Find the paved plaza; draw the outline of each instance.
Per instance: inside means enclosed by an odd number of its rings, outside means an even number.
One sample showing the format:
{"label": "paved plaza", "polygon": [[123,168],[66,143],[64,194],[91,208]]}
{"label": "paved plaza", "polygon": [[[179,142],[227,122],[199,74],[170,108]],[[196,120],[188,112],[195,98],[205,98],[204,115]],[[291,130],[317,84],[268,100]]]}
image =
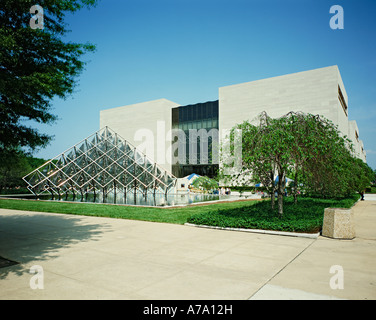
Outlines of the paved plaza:
{"label": "paved plaza", "polygon": [[[0,257],[19,263],[0,268],[0,299],[199,299],[376,299],[376,197],[366,194],[366,201],[360,201],[354,206],[356,231],[356,238],[352,240],[337,240],[321,237],[315,239],[198,228],[189,226],[128,220],[0,209]],[[334,265],[343,269],[343,288],[332,288],[331,280],[339,274],[329,272]],[[33,275],[30,271],[37,270]]]}

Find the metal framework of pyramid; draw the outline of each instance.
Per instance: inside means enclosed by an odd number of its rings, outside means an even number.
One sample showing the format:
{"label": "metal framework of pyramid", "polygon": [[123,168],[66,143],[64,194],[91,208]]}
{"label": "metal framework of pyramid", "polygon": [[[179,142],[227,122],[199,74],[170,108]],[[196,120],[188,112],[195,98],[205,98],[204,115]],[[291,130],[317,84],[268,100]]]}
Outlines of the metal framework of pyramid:
{"label": "metal framework of pyramid", "polygon": [[24,177],[23,179],[32,193],[37,196],[48,193],[59,198],[77,195],[83,197],[88,194],[101,194],[104,198],[110,193],[114,194],[121,193],[125,195],[131,192],[135,194],[140,193],[146,196],[147,192],[167,194],[175,185],[177,178],[149,159],[132,145],[109,128],[105,127],[91,135],[61,154],[50,160]]}

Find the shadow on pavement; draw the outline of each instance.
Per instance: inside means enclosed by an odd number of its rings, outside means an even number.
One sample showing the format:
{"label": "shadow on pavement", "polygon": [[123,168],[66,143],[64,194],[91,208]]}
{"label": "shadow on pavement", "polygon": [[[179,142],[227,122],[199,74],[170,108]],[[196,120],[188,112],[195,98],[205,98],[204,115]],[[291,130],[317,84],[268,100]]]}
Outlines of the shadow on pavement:
{"label": "shadow on pavement", "polygon": [[[78,243],[98,240],[103,232],[109,229],[110,225],[88,223],[87,220],[68,215],[56,214],[32,213],[18,212],[15,211],[8,214],[0,212],[0,255],[2,262],[0,269],[0,279],[4,279],[8,274],[13,273],[19,276],[28,271],[26,265],[35,261],[42,261],[56,257],[61,255],[61,249],[71,247]],[[7,263],[7,259],[18,264]]]}

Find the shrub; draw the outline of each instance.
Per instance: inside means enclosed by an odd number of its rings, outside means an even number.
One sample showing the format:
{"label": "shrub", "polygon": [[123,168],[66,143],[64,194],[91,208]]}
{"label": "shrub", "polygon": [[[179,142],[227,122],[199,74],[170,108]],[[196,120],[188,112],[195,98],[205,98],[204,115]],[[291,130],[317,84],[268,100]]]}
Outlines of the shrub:
{"label": "shrub", "polygon": [[324,209],[328,207],[332,207],[351,208],[359,198],[358,194],[348,198],[340,199],[331,199],[301,198],[295,205],[293,198],[289,197],[285,199],[285,208],[284,215],[281,217],[276,211],[272,210],[268,200],[237,208],[227,209],[219,209],[194,215],[188,218],[188,222],[193,224],[235,228],[256,229],[272,230],[309,233],[315,233],[321,230],[323,221]]}

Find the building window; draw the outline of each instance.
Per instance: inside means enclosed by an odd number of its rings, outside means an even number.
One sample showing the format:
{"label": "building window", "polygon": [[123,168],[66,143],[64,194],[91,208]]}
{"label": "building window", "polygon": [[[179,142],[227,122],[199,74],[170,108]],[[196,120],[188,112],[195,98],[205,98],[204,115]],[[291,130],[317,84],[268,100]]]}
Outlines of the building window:
{"label": "building window", "polygon": [[359,135],[357,131],[355,131],[355,136],[358,143],[359,141]]}
{"label": "building window", "polygon": [[[177,107],[172,109],[172,128],[178,128],[183,130],[185,134],[185,141],[180,141],[175,139],[173,143],[181,143],[185,148],[184,153],[187,160],[183,163],[177,163],[172,165],[172,171],[175,176],[179,178],[194,173],[201,175],[206,175],[213,178],[217,173],[219,167],[218,163],[213,163],[213,159],[217,159],[219,157],[213,157],[213,152],[218,152],[214,146],[218,146],[219,142],[212,129],[218,130],[218,116],[219,100],[196,104]],[[196,138],[196,144],[194,149],[189,137],[190,135],[189,130],[191,129],[198,130],[202,129],[206,130],[208,142],[203,142],[203,148],[207,147],[208,149],[206,153],[201,150],[201,136],[206,134],[197,131]],[[173,163],[179,153],[176,149],[173,155]],[[201,154],[202,158],[203,163],[201,163]]]}
{"label": "building window", "polygon": [[340,86],[338,86],[338,97],[344,111],[347,117],[348,114],[348,108],[344,98],[342,92],[340,88]]}

